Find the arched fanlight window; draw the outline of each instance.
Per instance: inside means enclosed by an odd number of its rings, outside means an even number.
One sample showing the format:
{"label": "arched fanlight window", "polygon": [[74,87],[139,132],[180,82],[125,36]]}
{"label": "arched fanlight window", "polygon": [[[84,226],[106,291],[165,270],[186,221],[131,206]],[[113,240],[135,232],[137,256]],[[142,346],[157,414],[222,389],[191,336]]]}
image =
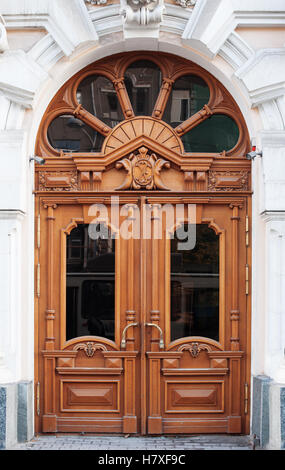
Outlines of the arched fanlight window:
{"label": "arched fanlight window", "polygon": [[101,151],[104,140],[120,122],[140,116],[150,117],[154,120],[161,120],[170,125],[181,139],[186,153],[221,153],[232,156],[244,156],[248,148],[249,142],[245,124],[240,111],[231,97],[221,84],[207,72],[194,64],[171,55],[162,53],[152,54],[148,53],[136,54],[127,53],[103,60],[89,66],[64,85],[51,104],[47,113],[48,118],[42,127],[42,140],[40,148],[43,155],[59,155],[63,152],[92,153]]}

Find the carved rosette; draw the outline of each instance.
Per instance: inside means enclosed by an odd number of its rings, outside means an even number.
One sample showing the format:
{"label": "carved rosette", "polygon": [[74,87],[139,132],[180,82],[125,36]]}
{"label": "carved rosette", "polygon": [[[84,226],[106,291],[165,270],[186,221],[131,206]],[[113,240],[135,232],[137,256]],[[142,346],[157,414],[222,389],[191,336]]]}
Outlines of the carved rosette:
{"label": "carved rosette", "polygon": [[189,352],[193,358],[197,358],[201,351],[204,350],[211,352],[211,348],[209,345],[202,343],[197,342],[194,342],[190,343],[181,345],[178,349],[178,351],[182,351],[186,350],[189,351]]}
{"label": "carved rosette", "polygon": [[72,349],[76,351],[82,349],[88,357],[93,357],[94,353],[95,355],[96,350],[107,351],[106,345],[105,347],[104,345],[97,343],[92,342],[88,342],[84,343],[79,343]]}
{"label": "carved rosette", "polygon": [[170,190],[162,182],[160,173],[163,167],[170,168],[170,163],[163,159],[158,157],[153,153],[150,154],[146,147],[139,148],[137,153],[130,154],[129,158],[125,158],[116,164],[116,168],[119,169],[123,168],[127,171],[127,175],[122,185],[115,190],[134,189],[145,189],[149,190],[154,189]]}

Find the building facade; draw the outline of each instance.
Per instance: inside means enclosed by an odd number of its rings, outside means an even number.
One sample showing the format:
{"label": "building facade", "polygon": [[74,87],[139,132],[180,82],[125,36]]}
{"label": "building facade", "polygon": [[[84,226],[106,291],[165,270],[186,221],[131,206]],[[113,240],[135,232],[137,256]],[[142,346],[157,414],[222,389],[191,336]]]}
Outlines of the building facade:
{"label": "building facade", "polygon": [[[285,448],[285,271],[285,9],[283,0],[185,0],[120,0],[0,0],[0,258],[1,300],[0,315],[0,448],[31,439],[36,432],[98,431],[104,422],[104,432],[164,434],[169,433],[229,432],[255,435],[264,449]],[[109,235],[115,229],[106,221],[112,210],[113,197],[117,198],[114,206],[127,205],[127,216],[134,221],[136,208],[170,205],[195,205],[197,247],[191,269],[175,244],[151,236],[141,245],[125,236],[119,241]],[[103,205],[100,222],[105,226],[105,237],[89,244],[88,226],[95,216],[90,207],[95,204]],[[96,302],[103,308],[104,332],[89,314]],[[45,160],[44,165],[34,160],[35,155]],[[181,311],[189,316],[176,320]],[[178,220],[190,221],[185,214]]]}

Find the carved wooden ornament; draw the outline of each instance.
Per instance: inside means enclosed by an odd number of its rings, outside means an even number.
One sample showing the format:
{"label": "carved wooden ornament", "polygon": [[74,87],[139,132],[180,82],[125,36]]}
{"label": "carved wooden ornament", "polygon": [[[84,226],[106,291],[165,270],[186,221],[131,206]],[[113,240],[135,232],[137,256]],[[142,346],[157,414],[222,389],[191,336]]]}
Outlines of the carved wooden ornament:
{"label": "carved wooden ornament", "polygon": [[181,351],[188,350],[191,355],[193,358],[197,358],[199,354],[202,350],[206,350],[206,351],[210,352],[211,350],[210,346],[206,344],[197,342],[191,342],[193,343],[185,344],[183,345],[178,348],[178,351]]}
{"label": "carved wooden ornament", "polygon": [[160,172],[163,167],[170,168],[170,163],[163,159],[157,157],[155,153],[150,153],[146,147],[140,147],[137,153],[131,153],[129,157],[119,161],[116,165],[117,169],[123,168],[127,171],[127,175],[122,185],[115,190],[132,189],[162,189],[167,190],[169,189],[163,183],[161,179]]}
{"label": "carved wooden ornament", "polygon": [[107,349],[104,345],[97,343],[91,342],[88,342],[84,343],[80,343],[76,345],[73,349],[76,350],[83,349],[85,353],[88,357],[93,357],[93,354],[94,356],[96,350],[108,351],[107,350]]}

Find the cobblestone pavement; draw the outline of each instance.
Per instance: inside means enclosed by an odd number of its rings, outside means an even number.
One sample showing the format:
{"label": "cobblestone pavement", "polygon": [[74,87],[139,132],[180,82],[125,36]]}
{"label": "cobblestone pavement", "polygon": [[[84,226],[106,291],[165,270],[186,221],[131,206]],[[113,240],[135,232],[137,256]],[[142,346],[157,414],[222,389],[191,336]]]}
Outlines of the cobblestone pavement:
{"label": "cobblestone pavement", "polygon": [[211,435],[179,436],[167,436],[145,437],[129,436],[131,437],[117,436],[71,435],[47,435],[43,436],[38,436],[26,443],[20,444],[8,450],[96,450],[100,451],[109,450],[152,450],[156,451],[163,450],[177,451],[194,450],[254,450],[253,440],[248,436]]}

